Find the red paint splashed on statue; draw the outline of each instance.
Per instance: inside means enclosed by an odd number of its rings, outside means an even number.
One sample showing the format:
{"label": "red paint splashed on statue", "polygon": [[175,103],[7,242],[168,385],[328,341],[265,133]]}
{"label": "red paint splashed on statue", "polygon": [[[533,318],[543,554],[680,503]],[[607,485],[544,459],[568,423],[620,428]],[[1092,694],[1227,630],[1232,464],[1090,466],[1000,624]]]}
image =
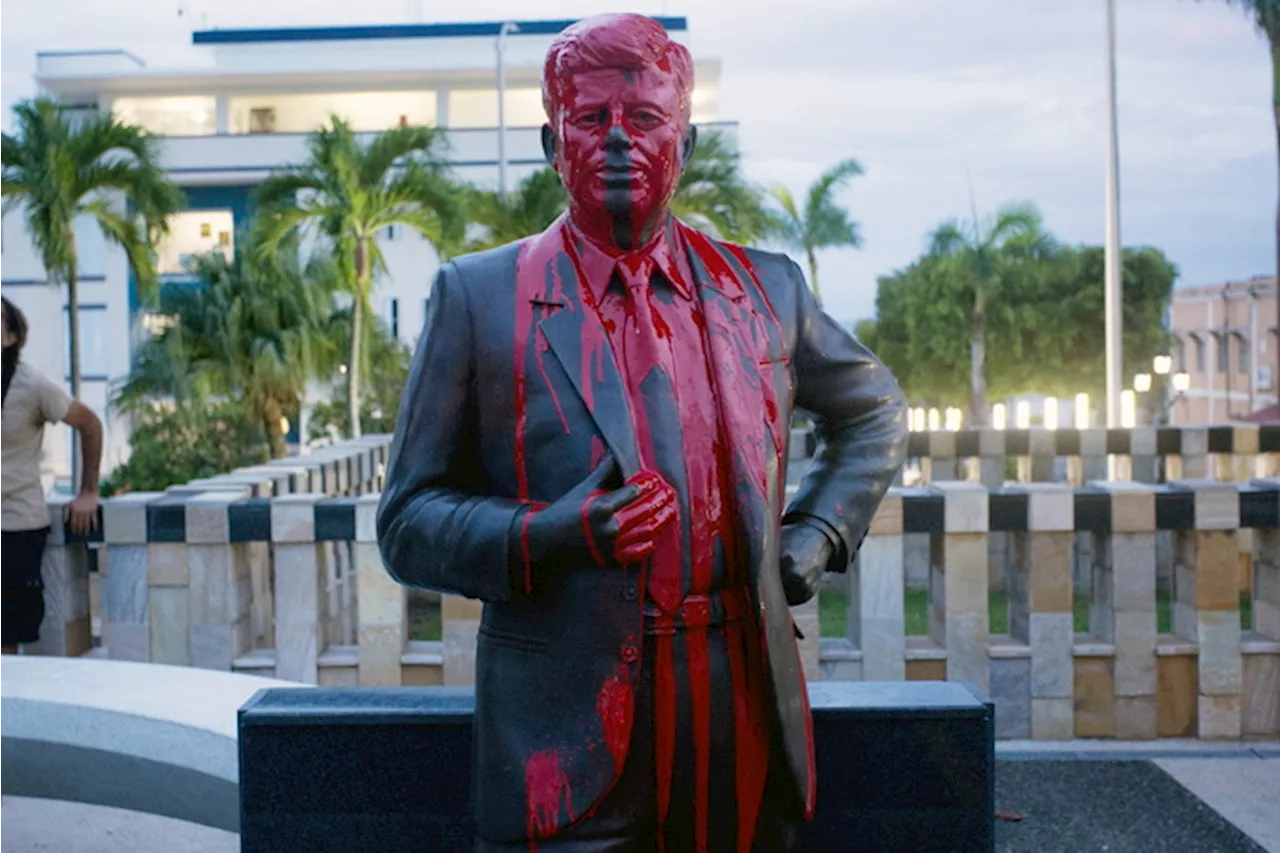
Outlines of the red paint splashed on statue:
{"label": "red paint splashed on statue", "polygon": [[624,666],[617,673],[606,680],[597,697],[596,708],[602,724],[605,742],[614,759],[614,774],[616,780],[621,774],[627,756],[633,721],[634,699],[629,674]]}
{"label": "red paint splashed on statue", "polygon": [[538,752],[530,756],[526,763],[525,774],[527,806],[527,833],[530,840],[549,837],[559,829],[562,805],[571,822],[573,818],[570,786],[568,778],[561,768],[558,750],[551,749]]}

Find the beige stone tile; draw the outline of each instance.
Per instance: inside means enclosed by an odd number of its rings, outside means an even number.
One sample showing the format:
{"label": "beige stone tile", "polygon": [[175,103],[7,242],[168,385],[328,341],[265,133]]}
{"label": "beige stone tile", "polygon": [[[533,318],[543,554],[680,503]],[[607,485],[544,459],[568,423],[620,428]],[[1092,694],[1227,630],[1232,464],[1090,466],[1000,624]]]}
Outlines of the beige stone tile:
{"label": "beige stone tile", "polygon": [[1032,613],[1030,617],[1031,679],[1031,697],[1036,698],[1070,698],[1072,690],[1073,666],[1072,650],[1073,642],[1072,614],[1068,613]]}
{"label": "beige stone tile", "polygon": [[112,498],[103,502],[103,525],[104,541],[110,544],[143,544],[147,542],[147,527],[146,504],[162,496],[163,492],[134,492],[120,497]]}
{"label": "beige stone tile", "polygon": [[864,541],[856,562],[851,571],[856,579],[858,600],[849,600],[848,606],[857,608],[856,613],[862,618],[904,619],[904,587],[903,570],[904,543],[901,536],[891,535],[887,536],[870,536]]}
{"label": "beige stone tile", "polygon": [[1201,739],[1238,739],[1241,735],[1241,696],[1237,694],[1230,696],[1213,696],[1199,695],[1198,700],[1198,734]]}
{"label": "beige stone tile", "polygon": [[1112,528],[1114,532],[1146,532],[1155,530],[1155,509],[1154,492],[1147,488],[1134,487],[1112,489],[1111,499],[1112,503]]}
{"label": "beige stone tile", "polygon": [[148,602],[151,662],[183,666],[190,666],[189,645],[189,594],[186,589],[173,587],[151,587]]}
{"label": "beige stone tile", "polygon": [[1130,456],[1154,456],[1156,451],[1156,430],[1151,427],[1135,427],[1130,430]]}
{"label": "beige stone tile", "polygon": [[1214,484],[1210,486],[1197,487],[1195,493],[1195,526],[1197,530],[1232,531],[1239,527],[1239,492],[1233,484]]}
{"label": "beige stone tile", "polygon": [[352,688],[358,686],[357,668],[348,666],[325,666],[318,669],[319,686],[327,687]]}
{"label": "beige stone tile", "polygon": [[903,505],[901,492],[895,489],[891,489],[883,497],[872,520],[869,531],[869,536],[885,536],[901,534],[903,529]]}
{"label": "beige stone tile", "polygon": [[1026,485],[1022,487],[1028,494],[1028,510],[1027,525],[1029,531],[1047,531],[1070,532],[1074,530],[1074,501],[1073,492],[1064,485],[1040,483]]}
{"label": "beige stone tile", "polygon": [[1027,596],[1030,611],[1043,613],[1070,613],[1072,609],[1072,583],[1073,533],[1059,532],[1028,533],[1028,546],[1029,572]]}
{"label": "beige stone tile", "polygon": [[948,533],[986,533],[989,527],[988,494],[985,488],[967,482],[952,481],[935,483],[933,487],[944,495],[944,530]]}
{"label": "beige stone tile", "polygon": [[311,542],[315,540],[314,506],[323,496],[315,494],[299,494],[285,496],[272,500],[270,509],[272,542],[297,543]]}
{"label": "beige stone tile", "polygon": [[1280,655],[1270,654],[1251,654],[1243,657],[1242,731],[1245,736],[1268,737],[1280,736]]}
{"label": "beige stone tile", "polygon": [[483,602],[476,600],[454,595],[441,595],[441,607],[442,621],[478,621],[481,617],[483,610]]}
{"label": "beige stone tile", "polygon": [[1073,702],[1072,698],[1031,698],[1031,726],[1032,738],[1036,740],[1070,740],[1074,735]]}
{"label": "beige stone tile", "polygon": [[989,680],[988,618],[985,614],[950,614],[947,624],[946,641],[947,663],[947,679],[953,681],[968,681],[986,693]]}
{"label": "beige stone tile", "polygon": [[182,543],[169,543],[151,543],[147,545],[147,560],[148,584],[153,587],[187,587],[190,581],[187,557],[187,546]]}
{"label": "beige stone tile", "polygon": [[863,657],[863,679],[877,681],[899,681],[905,678],[905,638],[903,632],[904,626],[903,621],[879,617],[862,619],[860,645]]}
{"label": "beige stone tile", "polygon": [[947,671],[946,660],[907,660],[905,666],[906,673],[905,680],[912,681],[940,681],[947,680]]}
{"label": "beige stone tile", "polygon": [[230,538],[229,521],[229,505],[242,496],[234,492],[226,493],[214,492],[194,496],[187,501],[185,508],[185,539],[188,544],[205,544],[228,543]]}
{"label": "beige stone tile", "polygon": [[1234,533],[1225,531],[1198,531],[1194,534],[1196,543],[1195,581],[1196,603],[1197,610],[1239,610],[1238,549]]}
{"label": "beige stone tile", "polygon": [[1196,657],[1191,655],[1159,656],[1157,665],[1158,681],[1157,706],[1158,736],[1167,738],[1182,737],[1195,737],[1197,729],[1198,691],[1198,670]]}
{"label": "beige stone tile", "polygon": [[358,680],[359,686],[397,686],[401,684],[402,672],[401,658],[405,644],[404,625],[371,625],[361,624],[358,634],[359,649]]}
{"label": "beige stone tile", "polygon": [[1201,695],[1238,695],[1242,689],[1242,666],[1240,646],[1240,624],[1238,611],[1200,611],[1199,616],[1198,634],[1199,656],[1199,682]]}
{"label": "beige stone tile", "polygon": [[1156,614],[1152,612],[1122,613],[1115,614],[1114,629],[1116,690],[1117,696],[1128,697],[1155,695],[1157,688],[1157,670],[1156,653],[1157,633]]}
{"label": "beige stone tile", "polygon": [[361,496],[357,501],[356,508],[356,541],[377,543],[376,518],[381,494],[375,493]]}
{"label": "beige stone tile", "polygon": [[401,669],[401,685],[406,686],[441,686],[443,682],[443,667],[439,665],[414,665],[404,664]]}
{"label": "beige stone tile", "polygon": [[1248,455],[1257,454],[1260,449],[1260,428],[1258,424],[1236,424],[1233,429],[1233,454],[1238,455]]}
{"label": "beige stone tile", "polygon": [[986,614],[989,608],[988,587],[988,545],[986,534],[971,533],[967,534],[944,534],[943,556],[945,561],[944,569],[945,585],[945,607],[949,613]]}
{"label": "beige stone tile", "polygon": [[929,433],[929,446],[930,456],[936,460],[947,460],[954,459],[956,454],[956,441],[954,432],[942,430],[935,430]]}
{"label": "beige stone tile", "polygon": [[1156,550],[1154,533],[1117,533],[1109,536],[1109,564],[1111,568],[1111,583],[1108,594],[1116,612],[1156,612]]}
{"label": "beige stone tile", "polygon": [[1134,740],[1155,739],[1158,735],[1158,716],[1157,697],[1153,695],[1145,696],[1116,697],[1116,737],[1125,740]]}
{"label": "beige stone tile", "polygon": [[1074,662],[1074,694],[1072,698],[1074,710],[1074,736],[1084,738],[1115,738],[1115,698],[1112,660],[1104,657],[1092,658],[1077,658]]}

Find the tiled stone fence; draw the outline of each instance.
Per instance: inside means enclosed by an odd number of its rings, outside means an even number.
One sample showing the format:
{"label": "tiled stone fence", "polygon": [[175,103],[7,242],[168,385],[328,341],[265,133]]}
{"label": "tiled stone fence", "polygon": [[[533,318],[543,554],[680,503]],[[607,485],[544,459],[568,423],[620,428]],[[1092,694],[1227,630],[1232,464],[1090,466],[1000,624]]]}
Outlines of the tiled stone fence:
{"label": "tiled stone fence", "polygon": [[[994,429],[911,432],[908,441],[909,472],[924,484],[946,480],[966,479],[990,487],[999,487],[1007,481],[1082,483],[1110,479],[1150,483],[1196,478],[1245,483],[1256,477],[1280,476],[1280,423],[1202,427],[1143,427],[1120,429]],[[795,463],[812,454],[814,442],[799,430],[792,440],[793,482],[803,473],[803,465]],[[1116,459],[1114,476],[1109,469],[1108,456]]]}
{"label": "tiled stone fence", "polygon": [[[1062,484],[1030,484],[992,490],[962,480],[889,492],[849,574],[833,578],[844,601],[843,635],[821,637],[819,601],[794,609],[810,677],[838,680],[942,679],[971,682],[994,698],[1000,737],[1232,738],[1280,736],[1280,478],[1241,484],[1192,479],[1154,487],[1130,482],[1096,483],[1076,490]],[[101,562],[102,650],[107,657],[234,670],[327,686],[465,684],[472,680],[480,604],[443,595],[441,640],[409,640],[407,591],[392,581],[380,564],[374,526],[383,443],[335,450],[328,460],[292,460],[289,484],[320,483],[323,493],[280,490],[279,466],[269,466],[263,481],[241,489],[176,491],[108,500]],[[55,653],[82,654],[88,636],[85,546],[54,533],[46,573],[58,575],[47,635],[67,638]],[[926,535],[931,552],[924,590],[908,589],[904,540]],[[1157,536],[1172,536],[1175,570],[1162,579],[1157,571]],[[1000,534],[1009,539],[1008,564],[991,562],[988,538]],[[1081,539],[1090,542],[1086,585],[1072,575]],[[1008,572],[997,598],[989,577]]]}

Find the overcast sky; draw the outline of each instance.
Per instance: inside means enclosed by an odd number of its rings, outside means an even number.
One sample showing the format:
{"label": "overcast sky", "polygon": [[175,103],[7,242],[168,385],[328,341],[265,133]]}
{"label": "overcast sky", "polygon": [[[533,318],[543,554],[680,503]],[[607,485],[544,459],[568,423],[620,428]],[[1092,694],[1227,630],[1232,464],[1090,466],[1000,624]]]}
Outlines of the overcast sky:
{"label": "overcast sky", "polygon": [[[720,118],[739,121],[746,170],[757,182],[784,182],[798,194],[829,164],[853,155],[867,170],[840,197],[861,225],[864,248],[826,252],[819,259],[829,312],[849,321],[872,314],[876,277],[909,263],[922,249],[927,232],[949,217],[969,214],[969,173],[980,214],[1019,199],[1038,203],[1050,230],[1067,242],[1101,243],[1104,235],[1105,76],[1105,0],[656,0],[628,7],[633,11],[688,16],[694,56],[722,60]],[[1182,285],[1200,285],[1270,273],[1274,268],[1277,153],[1270,104],[1271,71],[1265,43],[1243,15],[1219,0],[1117,0],[1122,224],[1124,243],[1158,245],[1180,266]],[[188,0],[186,17],[178,17],[179,0],[4,0],[0,31],[5,127],[13,101],[32,94],[35,51],[125,47],[155,66],[191,63],[191,28],[402,23],[420,10],[424,22],[575,17],[627,7],[601,0],[469,0],[465,3],[400,0]]]}

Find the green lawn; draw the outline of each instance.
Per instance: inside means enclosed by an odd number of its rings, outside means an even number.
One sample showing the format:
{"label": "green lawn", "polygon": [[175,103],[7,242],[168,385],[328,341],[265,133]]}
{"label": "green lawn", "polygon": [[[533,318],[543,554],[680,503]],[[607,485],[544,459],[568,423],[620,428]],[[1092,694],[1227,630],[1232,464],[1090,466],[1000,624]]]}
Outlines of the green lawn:
{"label": "green lawn", "polygon": [[[441,640],[442,634],[440,602],[411,592],[408,599],[409,639],[413,641]],[[821,635],[825,637],[845,637],[845,593],[840,590],[823,590],[819,597]],[[910,589],[905,591],[905,631],[908,636],[928,634],[928,596],[925,590]],[[1005,591],[991,591],[989,595],[990,620],[989,633],[994,634],[1008,634],[1007,597]],[[1157,631],[1162,634],[1172,633],[1172,608],[1167,590],[1157,589]],[[1074,631],[1086,634],[1089,630],[1089,598],[1078,596],[1073,599]],[[1251,596],[1249,591],[1243,591],[1240,596],[1241,624],[1243,631],[1251,628]]]}
{"label": "green lawn", "polygon": [[442,639],[442,621],[440,604],[438,599],[433,600],[410,590],[408,597],[408,636],[410,641],[438,641]]}
{"label": "green lawn", "polygon": [[[823,590],[820,594],[819,604],[821,632],[822,636],[845,637],[845,617],[846,597],[842,590]],[[928,595],[926,590],[908,589],[905,593],[905,632],[908,636],[928,634]],[[989,593],[989,634],[1008,634],[1007,595],[1005,591],[994,590]],[[1163,634],[1172,633],[1172,609],[1168,590],[1157,589],[1157,632]],[[1077,595],[1073,600],[1073,621],[1075,633],[1089,632],[1089,598]],[[1242,630],[1251,628],[1251,594],[1243,590],[1240,599]]]}

